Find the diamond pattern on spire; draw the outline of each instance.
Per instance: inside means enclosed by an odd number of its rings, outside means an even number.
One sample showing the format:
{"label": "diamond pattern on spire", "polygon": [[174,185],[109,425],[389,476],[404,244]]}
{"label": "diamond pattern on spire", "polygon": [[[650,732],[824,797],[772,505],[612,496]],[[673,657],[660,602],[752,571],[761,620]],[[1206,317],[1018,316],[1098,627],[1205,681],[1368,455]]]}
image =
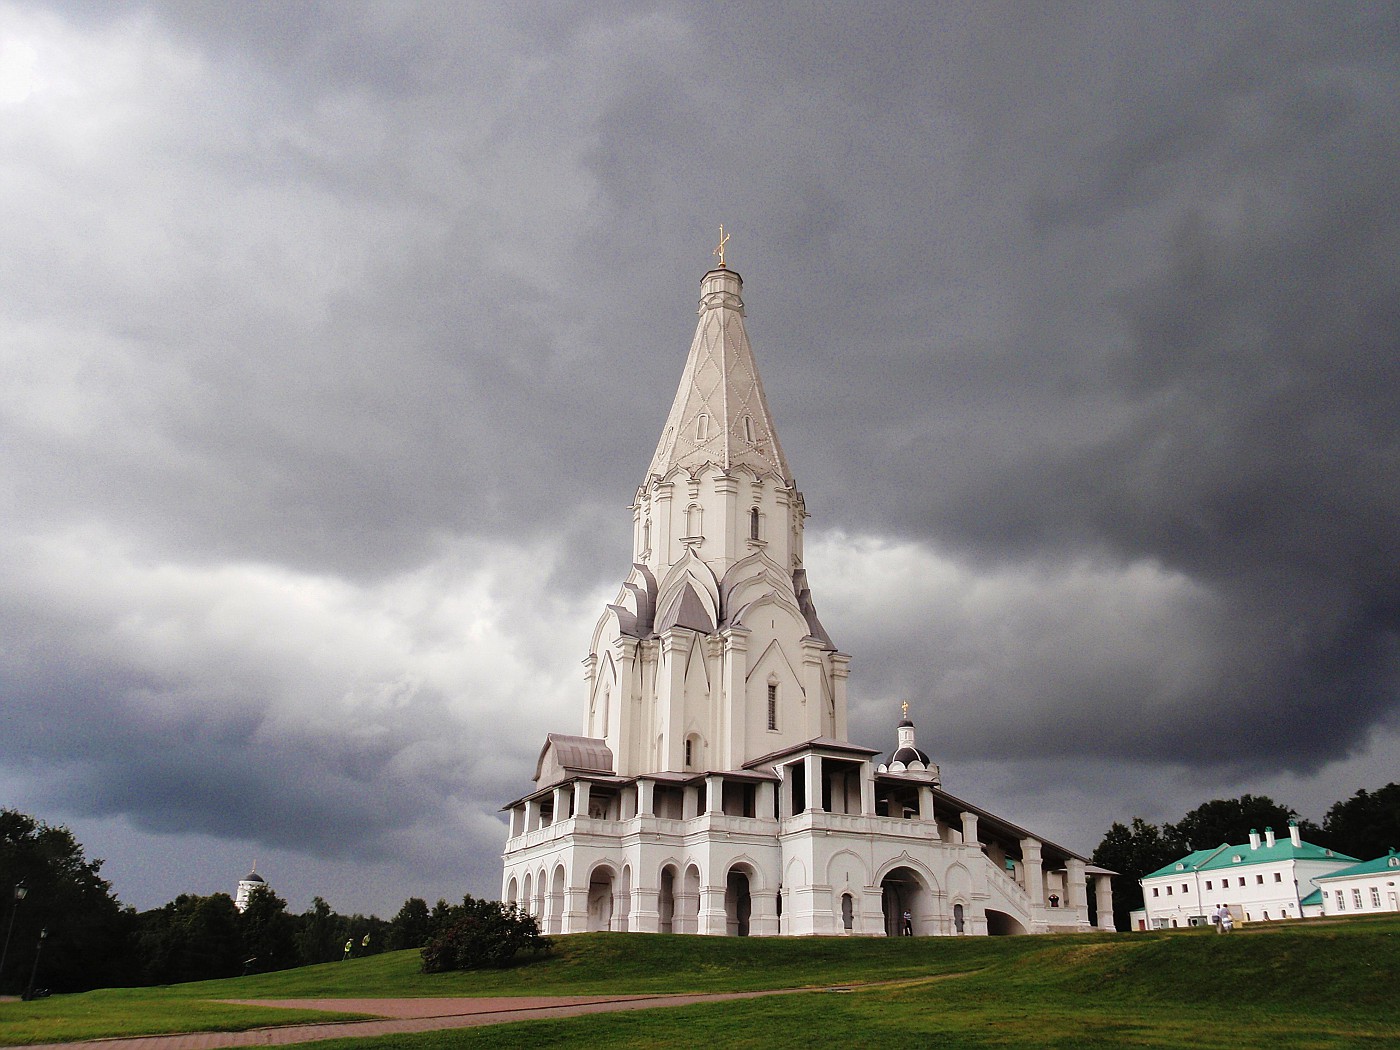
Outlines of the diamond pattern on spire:
{"label": "diamond pattern on spire", "polygon": [[727,471],[743,464],[760,473],[775,473],[790,485],[792,477],[778,439],[745,329],[743,303],[738,294],[742,281],[733,270],[716,270],[704,275],[700,316],[675,399],[648,473],[662,476],[677,466],[693,472],[709,462]]}

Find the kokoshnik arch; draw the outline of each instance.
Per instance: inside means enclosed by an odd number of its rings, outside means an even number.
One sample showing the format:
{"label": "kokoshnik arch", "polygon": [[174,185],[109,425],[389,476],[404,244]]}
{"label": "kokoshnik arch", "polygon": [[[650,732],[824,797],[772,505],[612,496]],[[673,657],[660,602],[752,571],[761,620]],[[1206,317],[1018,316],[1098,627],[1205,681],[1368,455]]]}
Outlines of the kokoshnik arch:
{"label": "kokoshnik arch", "polygon": [[585,662],[586,706],[582,735],[549,734],[537,761],[533,792],[505,806],[511,824],[504,854],[503,897],[538,916],[547,934],[602,930],[744,935],[933,935],[1027,933],[1091,929],[1088,895],[1092,884],[1100,929],[1112,929],[1110,875],[1080,856],[942,790],[938,767],[917,746],[907,707],[889,760],[847,739],[847,683],[851,658],[837,649],[818,617],[803,565],[804,504],[776,432],[745,328],[742,279],[724,263],[721,240],[719,265],[702,277],[698,324],[669,416],[633,506],[632,568],[614,602],[600,616]]}

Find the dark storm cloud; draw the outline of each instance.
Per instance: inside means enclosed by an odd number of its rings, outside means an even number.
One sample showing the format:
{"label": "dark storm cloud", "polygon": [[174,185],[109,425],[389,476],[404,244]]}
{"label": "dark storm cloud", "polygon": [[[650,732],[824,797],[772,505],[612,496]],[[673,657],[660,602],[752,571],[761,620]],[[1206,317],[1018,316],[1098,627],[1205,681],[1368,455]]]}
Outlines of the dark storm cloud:
{"label": "dark storm cloud", "polygon": [[543,732],[577,728],[577,668],[594,615],[626,570],[630,502],[662,425],[692,331],[697,282],[724,221],[772,408],[810,508],[812,586],[828,628],[854,656],[853,736],[882,745],[896,701],[910,698],[946,769],[976,761],[994,798],[1027,798],[1042,762],[1111,780],[1104,763],[1261,776],[1322,769],[1396,727],[1400,201],[1400,28],[1385,8],[861,5],[540,5],[180,4],[0,6],[0,214],[9,242],[0,266],[0,550],[13,570],[0,588],[4,768],[33,798],[157,831],[416,858],[435,871],[463,871],[441,843],[462,839],[475,893],[492,888],[498,804],[522,790]]}

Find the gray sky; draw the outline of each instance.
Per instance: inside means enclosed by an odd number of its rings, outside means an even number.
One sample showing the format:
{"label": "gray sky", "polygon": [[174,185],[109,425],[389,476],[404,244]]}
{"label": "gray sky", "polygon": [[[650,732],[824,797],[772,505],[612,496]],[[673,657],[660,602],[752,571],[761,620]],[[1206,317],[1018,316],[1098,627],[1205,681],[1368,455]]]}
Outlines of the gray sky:
{"label": "gray sky", "polygon": [[545,732],[580,730],[587,635],[628,569],[629,503],[656,443],[693,330],[698,284],[722,221],[781,439],[811,510],[807,563],[818,607],[837,644],[852,655],[852,737],[887,747],[904,699],[949,788],[1073,848],[1090,851],[1114,819],[1173,819],[1207,798],[1266,792],[1319,821],[1329,802],[1397,778],[1400,739],[1400,19],[1393,4],[438,4],[0,3],[0,802],[72,827],[129,905],[153,907],[183,892],[231,891],[253,861],[297,911],[319,892],[338,910],[392,914],[405,897],[499,893],[500,805],[526,789]]}

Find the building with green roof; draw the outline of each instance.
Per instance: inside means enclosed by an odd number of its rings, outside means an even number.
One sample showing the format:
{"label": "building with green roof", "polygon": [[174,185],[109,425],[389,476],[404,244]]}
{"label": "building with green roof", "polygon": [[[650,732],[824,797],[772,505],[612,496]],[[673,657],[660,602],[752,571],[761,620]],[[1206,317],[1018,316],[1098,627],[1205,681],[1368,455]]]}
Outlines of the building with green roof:
{"label": "building with green roof", "polygon": [[1135,929],[1158,929],[1206,924],[1221,906],[1228,907],[1237,921],[1265,921],[1303,916],[1303,901],[1313,890],[1315,880],[1355,864],[1357,859],[1302,840],[1296,820],[1290,821],[1288,838],[1276,838],[1272,828],[1266,828],[1263,836],[1251,829],[1248,843],[1237,845],[1225,843],[1213,848],[1195,851],[1143,877],[1144,907],[1133,915]]}
{"label": "building with green roof", "polygon": [[1386,856],[1355,864],[1316,878],[1318,890],[1303,901],[1305,914],[1340,917],[1379,912],[1400,912],[1400,856],[1393,847]]}

